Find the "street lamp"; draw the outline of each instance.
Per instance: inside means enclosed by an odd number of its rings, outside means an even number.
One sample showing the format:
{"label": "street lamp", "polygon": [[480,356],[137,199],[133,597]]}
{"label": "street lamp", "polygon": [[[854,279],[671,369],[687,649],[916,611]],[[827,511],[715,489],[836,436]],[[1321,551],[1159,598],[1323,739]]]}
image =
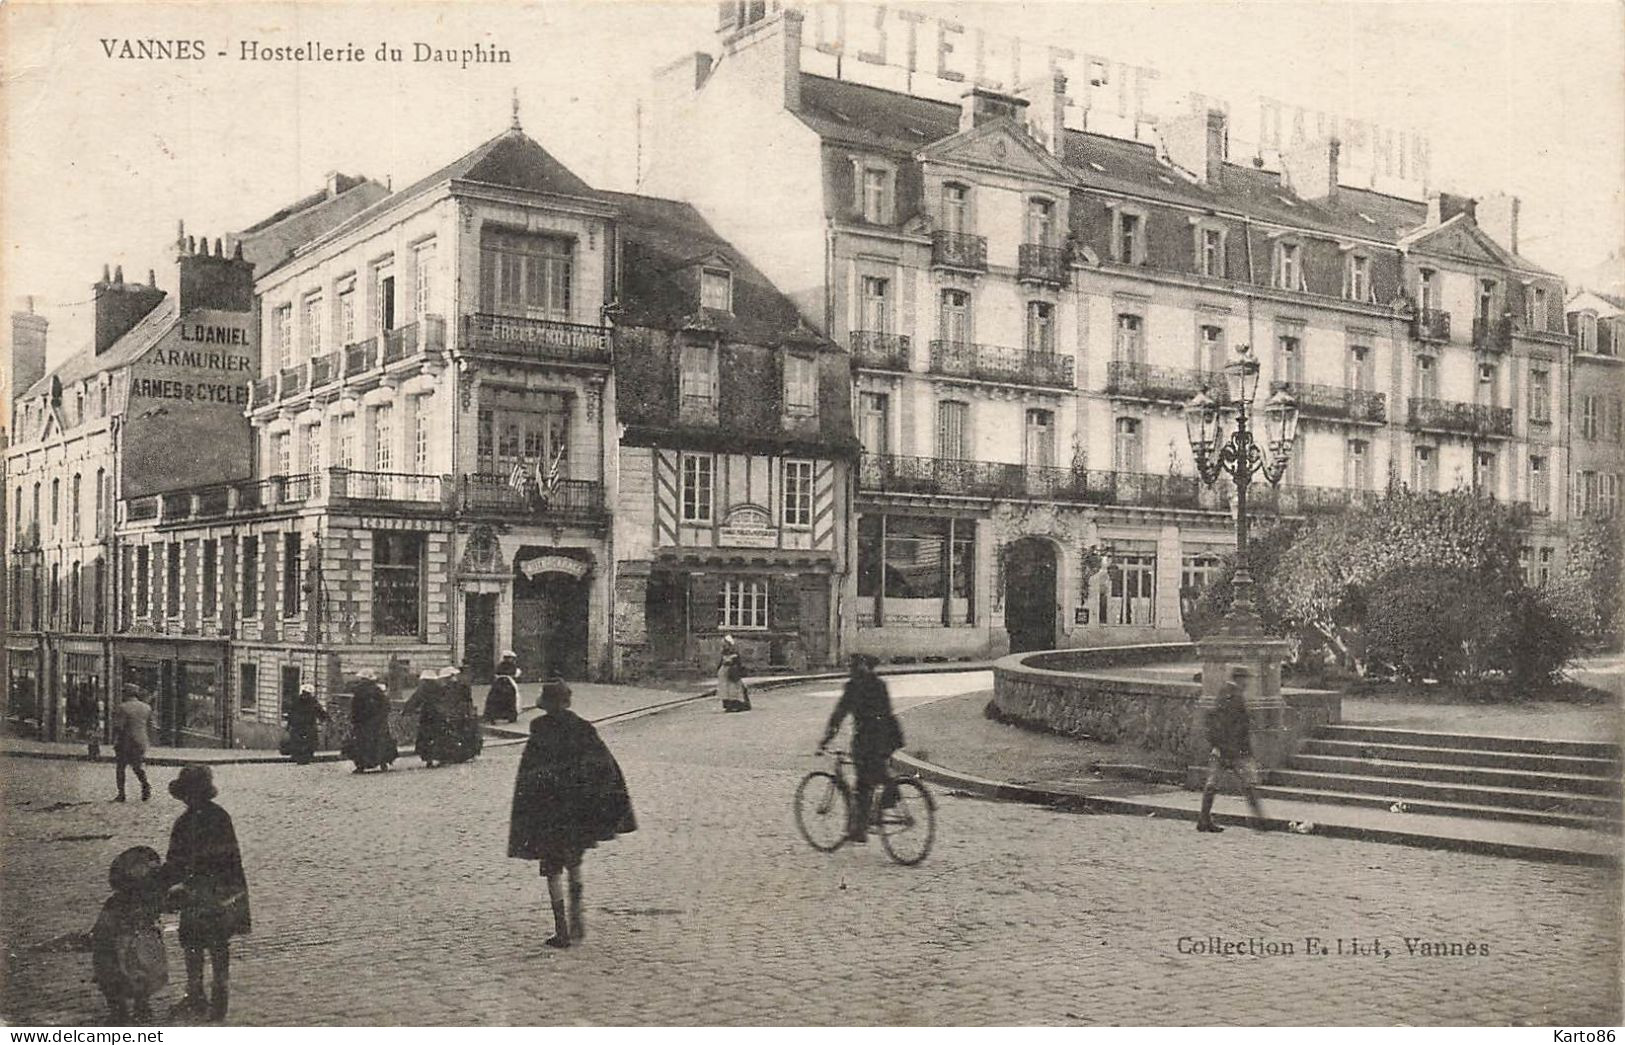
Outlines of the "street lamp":
{"label": "street lamp", "polygon": [[1261,475],[1274,486],[1279,483],[1288,463],[1298,421],[1297,402],[1282,389],[1277,389],[1262,406],[1265,443],[1261,448],[1250,425],[1250,410],[1257,391],[1260,366],[1249,345],[1237,347],[1237,359],[1223,368],[1233,394],[1236,427],[1227,440],[1224,436],[1224,412],[1204,387],[1189,401],[1184,411],[1185,423],[1198,474],[1205,485],[1214,485],[1223,473],[1231,476],[1236,488],[1236,551],[1232,607],[1220,629],[1221,634],[1237,636],[1262,635],[1262,630],[1254,604],[1253,581],[1248,559],[1247,490],[1255,475]]}

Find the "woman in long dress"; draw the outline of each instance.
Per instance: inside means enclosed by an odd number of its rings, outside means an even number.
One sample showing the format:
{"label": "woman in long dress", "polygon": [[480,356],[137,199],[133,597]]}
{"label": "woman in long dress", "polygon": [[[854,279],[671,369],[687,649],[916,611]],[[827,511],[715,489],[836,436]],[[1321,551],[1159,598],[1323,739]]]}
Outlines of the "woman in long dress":
{"label": "woman in long dress", "polygon": [[442,758],[444,723],[441,686],[435,671],[426,670],[421,673],[419,684],[402,709],[402,716],[417,715],[417,722],[414,752],[431,769]]}
{"label": "woman in long dress", "polygon": [[492,723],[503,721],[511,723],[517,721],[518,715],[517,702],[518,698],[517,681],[522,672],[517,663],[516,654],[506,650],[494,670],[494,677],[486,698],[483,716],[485,722]]}
{"label": "woman in long dress", "polygon": [[748,690],[743,681],[744,668],[742,659],[732,635],[723,635],[717,674],[717,692],[725,712],[738,712],[751,710]]}
{"label": "woman in long dress", "polygon": [[348,753],[355,766],[354,772],[360,773],[372,768],[387,769],[398,755],[398,748],[389,726],[390,703],[388,697],[370,670],[359,671],[352,692],[351,714],[352,730]]}
{"label": "woman in long dress", "polygon": [[288,739],[286,752],[296,763],[305,764],[311,762],[319,744],[319,723],[328,720],[328,714],[317,699],[312,689],[305,686],[287,710]]}

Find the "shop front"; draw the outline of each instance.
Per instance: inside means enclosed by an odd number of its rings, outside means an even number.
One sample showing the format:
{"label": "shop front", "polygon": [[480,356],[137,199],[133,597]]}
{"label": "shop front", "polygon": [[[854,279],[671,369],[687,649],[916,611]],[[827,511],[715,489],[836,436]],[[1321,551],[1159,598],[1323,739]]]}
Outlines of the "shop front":
{"label": "shop front", "polygon": [[42,683],[41,651],[34,639],[17,636],[7,638],[8,668],[6,712],[6,729],[14,735],[48,740],[46,726],[49,720]]}
{"label": "shop front", "polygon": [[775,552],[771,557],[696,551],[662,553],[650,566],[641,614],[651,663],[702,672],[716,669],[723,635],[733,635],[748,671],[801,670],[829,665],[834,654],[832,642],[833,563],[828,556],[812,553]]}
{"label": "shop front", "polygon": [[218,747],[231,745],[231,719],[226,704],[225,675],[228,651],[224,640],[158,638],[121,640],[115,643],[113,661],[117,695],[121,701],[129,686],[137,689],[153,704],[153,740],[160,745],[182,747]]}

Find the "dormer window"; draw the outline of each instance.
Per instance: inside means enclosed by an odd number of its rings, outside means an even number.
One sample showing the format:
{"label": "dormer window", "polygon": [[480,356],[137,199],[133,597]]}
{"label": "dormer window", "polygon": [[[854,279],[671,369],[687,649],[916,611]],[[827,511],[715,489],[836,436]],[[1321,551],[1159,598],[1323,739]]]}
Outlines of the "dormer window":
{"label": "dormer window", "polygon": [[1546,290],[1541,287],[1530,287],[1526,297],[1526,326],[1532,330],[1544,330],[1547,325],[1547,305]]}
{"label": "dormer window", "polygon": [[1145,242],[1145,219],[1141,213],[1118,210],[1113,226],[1113,256],[1118,263],[1128,265],[1143,265],[1146,259]]}
{"label": "dormer window", "polygon": [[1571,332],[1576,339],[1576,348],[1578,352],[1587,353],[1596,352],[1598,320],[1596,314],[1589,312],[1575,312],[1569,314]]}
{"label": "dormer window", "polygon": [[715,268],[704,268],[701,277],[701,304],[703,308],[726,312],[733,312],[732,296],[732,279],[730,270]]}
{"label": "dormer window", "polygon": [[1205,276],[1222,279],[1225,275],[1225,234],[1222,229],[1209,227],[1199,227],[1196,254],[1198,262],[1198,271]]}
{"label": "dormer window", "polygon": [[893,220],[894,175],[890,169],[874,165],[866,165],[861,168],[861,212],[864,221],[873,224],[890,224]]}
{"label": "dormer window", "polygon": [[1371,267],[1370,258],[1362,254],[1352,254],[1348,256],[1345,286],[1346,297],[1357,302],[1370,302],[1374,300],[1371,282]]}
{"label": "dormer window", "polygon": [[1274,255],[1274,284],[1277,288],[1295,291],[1307,291],[1303,262],[1303,249],[1300,243],[1289,242],[1277,243]]}
{"label": "dormer window", "polygon": [[816,413],[817,403],[817,363],[813,358],[791,354],[785,357],[784,372],[785,387],[784,392],[786,413],[795,416],[809,416]]}

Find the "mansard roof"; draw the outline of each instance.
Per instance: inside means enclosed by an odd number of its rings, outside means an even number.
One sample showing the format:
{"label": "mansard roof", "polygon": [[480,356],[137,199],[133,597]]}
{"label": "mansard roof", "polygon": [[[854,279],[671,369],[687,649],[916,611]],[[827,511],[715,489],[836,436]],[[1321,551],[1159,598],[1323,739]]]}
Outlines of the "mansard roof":
{"label": "mansard roof", "polygon": [[173,296],[165,296],[135,325],[98,356],[89,346],[74,353],[31,385],[19,398],[27,398],[43,394],[50,388],[54,379],[64,386],[79,382],[97,374],[116,369],[136,361],[153,345],[170,331],[179,317],[178,300]]}
{"label": "mansard roof", "polygon": [[262,274],[276,268],[304,244],[321,236],[389,194],[385,186],[363,176],[333,175],[333,186],[305,197],[227,238],[227,252],[241,244],[244,259],[254,264],[256,273]]}

